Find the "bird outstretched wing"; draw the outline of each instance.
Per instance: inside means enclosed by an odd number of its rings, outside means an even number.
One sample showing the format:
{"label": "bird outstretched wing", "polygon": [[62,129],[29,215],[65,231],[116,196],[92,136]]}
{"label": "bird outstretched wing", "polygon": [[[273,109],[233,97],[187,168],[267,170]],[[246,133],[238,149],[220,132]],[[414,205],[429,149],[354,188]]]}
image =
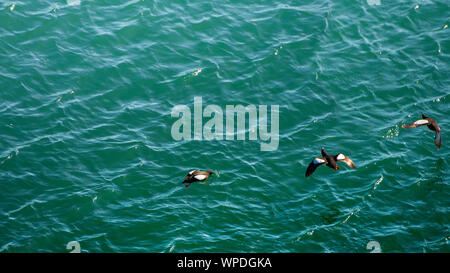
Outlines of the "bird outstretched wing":
{"label": "bird outstretched wing", "polygon": [[435,136],[435,144],[439,149],[441,146],[441,133],[439,132],[437,132]]}
{"label": "bird outstretched wing", "polygon": [[429,124],[429,121],[425,119],[422,119],[418,120],[408,125],[402,125],[403,128],[414,128],[427,125]]}
{"label": "bird outstretched wing", "polygon": [[337,161],[341,161],[345,162],[348,166],[354,169],[356,168],[356,167],[353,161],[348,157],[341,153],[339,153],[339,154],[335,156],[335,160]]}
{"label": "bird outstretched wing", "polygon": [[308,166],[305,175],[305,177],[307,177],[313,174],[313,173],[316,169],[319,166],[326,163],[326,160],[322,158],[314,158]]}

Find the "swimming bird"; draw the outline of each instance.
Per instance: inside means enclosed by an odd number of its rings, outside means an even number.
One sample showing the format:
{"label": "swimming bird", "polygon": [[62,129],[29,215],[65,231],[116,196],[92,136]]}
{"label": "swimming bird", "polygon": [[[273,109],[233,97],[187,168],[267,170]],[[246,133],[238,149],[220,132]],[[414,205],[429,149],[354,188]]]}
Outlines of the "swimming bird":
{"label": "swimming bird", "polygon": [[416,121],[408,125],[402,125],[403,128],[414,128],[426,125],[429,129],[436,132],[435,137],[435,144],[439,149],[441,146],[441,132],[440,128],[437,123],[433,118],[425,116],[426,115],[422,114],[422,119]]}
{"label": "swimming bird", "polygon": [[356,167],[352,160],[346,156],[344,154],[340,153],[336,155],[328,155],[326,152],[324,148],[323,147],[321,151],[322,155],[322,158],[317,157],[313,159],[311,163],[309,165],[306,171],[305,177],[307,177],[313,174],[317,167],[323,164],[335,170],[337,170],[340,168],[336,165],[338,161],[342,161],[352,168],[355,169]]}
{"label": "swimming bird", "polygon": [[206,181],[213,172],[214,171],[209,170],[205,171],[193,170],[189,172],[182,183],[184,184],[188,184],[186,186],[186,188],[190,186],[191,183],[202,181]]}

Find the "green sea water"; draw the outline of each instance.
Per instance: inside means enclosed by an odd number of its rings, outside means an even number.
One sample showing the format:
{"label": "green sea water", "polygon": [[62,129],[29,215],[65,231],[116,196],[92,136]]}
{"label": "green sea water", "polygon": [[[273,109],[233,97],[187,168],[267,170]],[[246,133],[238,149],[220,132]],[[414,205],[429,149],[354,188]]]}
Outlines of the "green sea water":
{"label": "green sea water", "polygon": [[[377,241],[382,252],[450,252],[449,130],[450,58],[450,2],[443,0],[388,1],[384,0],[292,1],[123,0],[119,1],[95,0],[8,0],[0,2],[0,252],[71,252],[66,247],[70,241],[78,241],[81,252],[369,252],[368,242]],[[174,121],[171,112],[174,105],[186,105],[193,111],[194,97],[202,97],[203,105],[279,105],[279,147],[274,151],[260,151],[261,140],[174,140],[170,132]],[[341,163],[338,172],[323,166],[305,180],[305,170],[313,158],[320,155],[321,146],[331,154],[344,153],[358,166],[354,170]],[[418,120],[422,112],[435,118],[442,129],[442,148],[434,146],[434,133],[426,128],[404,129],[400,125]],[[194,184],[187,188],[180,183],[191,169],[214,170],[215,174],[205,184]]]}

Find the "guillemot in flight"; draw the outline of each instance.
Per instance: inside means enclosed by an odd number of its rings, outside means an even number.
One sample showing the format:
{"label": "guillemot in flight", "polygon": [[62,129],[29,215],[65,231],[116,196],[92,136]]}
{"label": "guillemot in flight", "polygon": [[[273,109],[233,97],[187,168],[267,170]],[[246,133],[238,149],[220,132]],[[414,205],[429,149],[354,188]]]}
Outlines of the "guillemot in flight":
{"label": "guillemot in flight", "polygon": [[335,170],[337,170],[340,168],[336,165],[338,161],[342,161],[352,168],[355,169],[356,167],[352,160],[346,156],[344,154],[340,153],[336,155],[328,155],[323,147],[321,151],[322,155],[322,158],[317,157],[313,159],[311,163],[309,165],[306,171],[305,177],[307,177],[313,174],[317,167],[323,164]]}
{"label": "guillemot in flight", "polygon": [[440,128],[437,123],[433,118],[425,116],[426,115],[422,114],[422,119],[416,121],[408,125],[402,125],[403,128],[414,128],[426,125],[429,129],[436,132],[435,137],[435,144],[439,149],[441,146],[441,132]]}

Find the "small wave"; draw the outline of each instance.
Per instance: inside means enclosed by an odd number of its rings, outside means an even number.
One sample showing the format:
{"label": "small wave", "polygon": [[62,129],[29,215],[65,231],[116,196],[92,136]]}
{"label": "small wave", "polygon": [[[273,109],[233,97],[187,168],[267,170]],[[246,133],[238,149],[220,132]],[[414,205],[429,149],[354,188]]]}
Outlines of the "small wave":
{"label": "small wave", "polygon": [[81,0],[66,0],[67,5],[70,6],[79,6],[81,4]]}

